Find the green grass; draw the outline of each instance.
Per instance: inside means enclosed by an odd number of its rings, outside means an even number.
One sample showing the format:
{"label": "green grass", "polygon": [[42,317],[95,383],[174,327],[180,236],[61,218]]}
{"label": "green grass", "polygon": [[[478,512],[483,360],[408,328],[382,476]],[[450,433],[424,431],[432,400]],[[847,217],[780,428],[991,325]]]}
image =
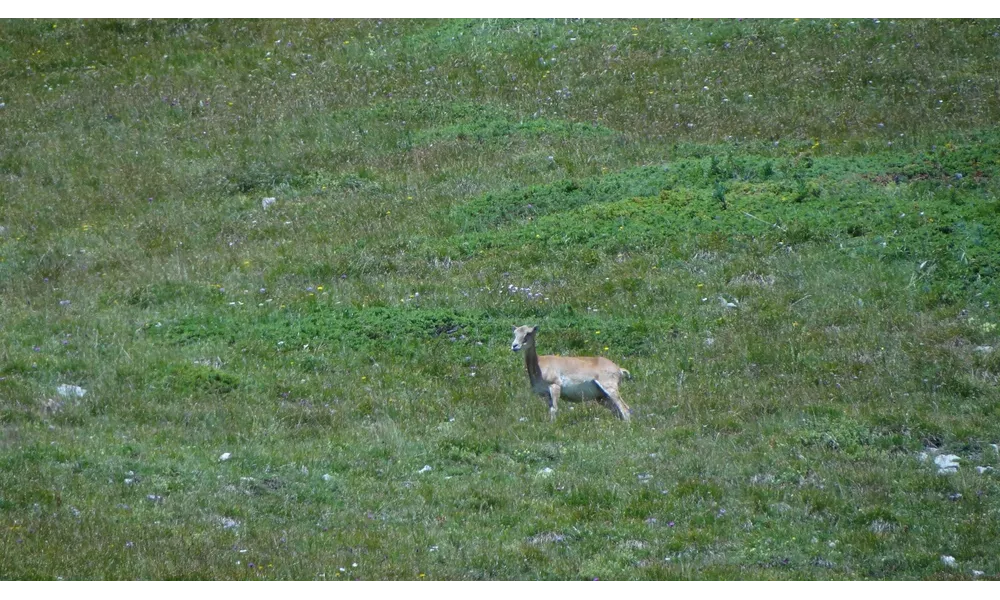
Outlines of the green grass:
{"label": "green grass", "polygon": [[[999,576],[1000,400],[1000,200],[1000,83],[996,67],[1000,28],[995,21],[586,21],[6,21],[0,29],[0,454],[0,574],[10,579],[957,579]],[[599,405],[563,403],[554,425],[509,346],[514,325],[539,324],[540,353],[607,356],[632,372],[621,393],[636,414],[628,426]],[[943,475],[917,455],[931,447],[963,458],[958,473]],[[82,385],[84,398],[61,398],[60,384]]]}

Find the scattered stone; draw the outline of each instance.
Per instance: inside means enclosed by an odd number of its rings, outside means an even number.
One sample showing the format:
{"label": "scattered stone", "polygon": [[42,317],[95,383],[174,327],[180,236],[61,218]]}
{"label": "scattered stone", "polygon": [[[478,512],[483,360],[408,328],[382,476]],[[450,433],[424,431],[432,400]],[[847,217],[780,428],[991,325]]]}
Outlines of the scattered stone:
{"label": "scattered stone", "polygon": [[222,461],[226,461],[230,459],[232,455],[228,452],[226,452],[221,455],[220,456],[218,460],[221,462]]}
{"label": "scattered stone", "polygon": [[986,345],[982,345],[974,348],[974,351],[982,353],[989,353],[993,352],[994,348],[993,346]]}
{"label": "scattered stone", "polygon": [[64,404],[53,399],[46,399],[42,404],[43,411],[50,414],[54,414],[60,411]]}
{"label": "scattered stone", "polygon": [[546,532],[534,536],[528,539],[528,543],[535,545],[547,543],[555,543],[562,542],[566,539],[563,535],[552,532]]}
{"label": "scattered stone", "polygon": [[974,570],[974,568],[971,572],[974,578],[975,577],[979,577],[985,574],[983,573],[985,572],[978,570]]}
{"label": "scattered stone", "polygon": [[75,385],[65,384],[57,386],[57,392],[64,397],[74,397],[81,398],[85,396],[88,391],[83,388]]}
{"label": "scattered stone", "polygon": [[220,520],[221,524],[224,529],[229,529],[236,528],[240,525],[239,522],[234,519],[227,517],[222,517]]}
{"label": "scattered stone", "polygon": [[768,484],[773,483],[775,479],[774,475],[770,474],[756,474],[750,478],[751,484],[758,485]]}
{"label": "scattered stone", "polygon": [[992,466],[976,466],[975,468],[979,474],[983,474],[994,470]]}
{"label": "scattered stone", "polygon": [[964,496],[960,493],[954,493],[949,495],[949,500],[954,502],[959,500]]}
{"label": "scattered stone", "polygon": [[720,304],[725,308],[731,309],[738,308],[738,300],[734,298],[734,302],[727,301],[723,296],[719,296]]}
{"label": "scattered stone", "polygon": [[[194,359],[192,364],[209,367],[216,369],[219,369],[224,365],[219,357],[215,357],[214,359],[210,358],[200,359]],[[156,327],[160,327],[161,323],[157,323]]]}
{"label": "scattered stone", "polygon": [[940,558],[942,562],[947,566],[952,567],[956,567],[957,563],[956,559],[952,556],[946,555],[942,555]]}
{"label": "scattered stone", "polygon": [[424,473],[432,471],[433,469],[434,468],[429,465],[425,465],[417,472],[420,473]]}
{"label": "scattered stone", "polygon": [[741,285],[767,287],[773,286],[776,280],[775,276],[771,275],[761,275],[754,272],[750,272],[738,276],[730,280],[729,285]]}
{"label": "scattered stone", "polygon": [[996,444],[990,444],[993,450],[999,454],[1000,454],[1000,445]]}
{"label": "scattered stone", "polygon": [[156,503],[162,502],[163,500],[162,496],[153,494],[149,494],[146,498],[150,501]]}
{"label": "scattered stone", "polygon": [[328,474],[324,474],[322,477],[323,480],[328,482],[332,480],[333,478],[332,476]]}
{"label": "scattered stone", "polygon": [[945,455],[939,455],[934,458],[934,463],[937,465],[939,474],[948,474],[957,472],[959,465],[960,456],[947,454]]}
{"label": "scattered stone", "polygon": [[267,209],[276,202],[276,198],[272,197],[266,197],[262,199],[261,205],[263,209]]}
{"label": "scattered stone", "polygon": [[538,477],[539,476],[546,477],[551,476],[554,472],[554,470],[549,467],[545,467],[537,472]]}

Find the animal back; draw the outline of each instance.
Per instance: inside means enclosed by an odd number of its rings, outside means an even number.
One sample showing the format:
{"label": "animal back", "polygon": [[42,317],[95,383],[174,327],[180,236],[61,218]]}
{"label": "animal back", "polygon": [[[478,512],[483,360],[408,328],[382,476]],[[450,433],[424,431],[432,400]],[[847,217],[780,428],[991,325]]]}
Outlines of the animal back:
{"label": "animal back", "polygon": [[566,357],[550,355],[539,356],[539,365],[542,372],[543,379],[550,383],[558,383],[564,387],[582,384],[597,379],[604,381],[610,379],[617,381],[621,378],[620,368],[613,362],[603,357]]}

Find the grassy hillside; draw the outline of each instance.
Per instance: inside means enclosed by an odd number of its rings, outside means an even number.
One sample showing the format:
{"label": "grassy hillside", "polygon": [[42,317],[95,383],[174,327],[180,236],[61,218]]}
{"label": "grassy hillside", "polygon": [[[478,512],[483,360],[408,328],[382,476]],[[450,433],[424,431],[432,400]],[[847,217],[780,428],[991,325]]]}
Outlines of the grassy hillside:
{"label": "grassy hillside", "polygon": [[[1000,24],[995,21],[588,21],[7,21],[0,24],[0,572],[4,578],[441,579],[962,579],[1000,574],[1000,392],[1000,183]],[[540,353],[605,355],[632,372],[621,393],[636,413],[627,425],[599,405],[563,403],[554,425],[509,346],[514,325],[537,324]],[[959,455],[958,472],[939,475],[934,457]],[[60,385],[79,385],[87,394],[60,396]]]}

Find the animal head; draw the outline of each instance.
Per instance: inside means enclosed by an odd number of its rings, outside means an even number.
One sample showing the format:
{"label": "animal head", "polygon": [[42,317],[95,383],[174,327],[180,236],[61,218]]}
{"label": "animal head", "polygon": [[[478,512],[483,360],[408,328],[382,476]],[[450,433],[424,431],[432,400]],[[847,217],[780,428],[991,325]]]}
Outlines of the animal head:
{"label": "animal head", "polygon": [[513,328],[514,338],[512,343],[511,350],[515,352],[519,351],[522,347],[533,347],[535,342],[535,335],[538,331],[538,326],[523,326],[519,327],[515,326]]}

